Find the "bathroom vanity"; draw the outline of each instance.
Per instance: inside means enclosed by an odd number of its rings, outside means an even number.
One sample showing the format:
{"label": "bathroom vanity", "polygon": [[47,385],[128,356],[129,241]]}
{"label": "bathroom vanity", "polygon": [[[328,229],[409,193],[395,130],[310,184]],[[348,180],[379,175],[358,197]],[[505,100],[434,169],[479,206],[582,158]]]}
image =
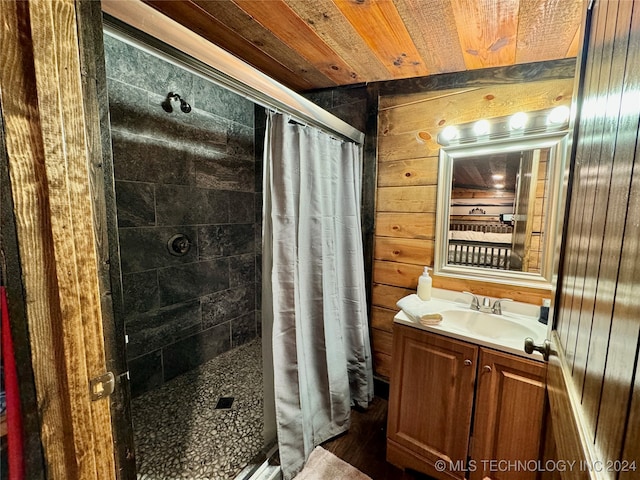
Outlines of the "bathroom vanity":
{"label": "bathroom vanity", "polygon": [[[493,479],[516,478],[520,480],[537,478],[536,464],[541,455],[545,411],[546,365],[541,353],[527,354],[523,351],[524,339],[521,335],[527,331],[537,344],[544,339],[546,327],[536,322],[535,317],[496,315],[472,311],[460,303],[435,301],[432,309],[442,311],[444,319],[440,325],[424,326],[399,311],[394,320],[392,365],[389,402],[387,444],[387,461],[400,467],[419,471],[440,479]],[[513,329],[504,321],[514,323]]]}

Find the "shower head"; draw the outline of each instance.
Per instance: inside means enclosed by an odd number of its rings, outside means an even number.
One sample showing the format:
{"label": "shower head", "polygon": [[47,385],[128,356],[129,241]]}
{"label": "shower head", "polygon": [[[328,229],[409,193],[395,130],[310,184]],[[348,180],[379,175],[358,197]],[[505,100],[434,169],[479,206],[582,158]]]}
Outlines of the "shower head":
{"label": "shower head", "polygon": [[185,101],[186,100],[180,98],[180,108],[183,113],[188,113],[191,111],[191,107],[190,104]]}
{"label": "shower head", "polygon": [[171,103],[173,101],[180,101],[180,108],[183,113],[189,113],[191,110],[191,105],[181,98],[179,94],[171,92],[169,92],[166,98],[161,105],[163,109],[167,112],[171,113],[173,111],[173,107]]}

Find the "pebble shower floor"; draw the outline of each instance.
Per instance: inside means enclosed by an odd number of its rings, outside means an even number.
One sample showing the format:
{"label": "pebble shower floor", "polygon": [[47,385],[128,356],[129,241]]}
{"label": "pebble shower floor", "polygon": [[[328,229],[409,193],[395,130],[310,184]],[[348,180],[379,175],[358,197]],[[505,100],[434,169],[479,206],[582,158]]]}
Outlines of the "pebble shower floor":
{"label": "pebble shower floor", "polygon": [[[170,381],[158,389],[142,395],[131,402],[138,473],[137,480],[226,480],[234,478],[263,448],[263,390],[261,340],[257,339],[219,356],[200,367]],[[231,408],[215,409],[219,397],[234,397]]]}

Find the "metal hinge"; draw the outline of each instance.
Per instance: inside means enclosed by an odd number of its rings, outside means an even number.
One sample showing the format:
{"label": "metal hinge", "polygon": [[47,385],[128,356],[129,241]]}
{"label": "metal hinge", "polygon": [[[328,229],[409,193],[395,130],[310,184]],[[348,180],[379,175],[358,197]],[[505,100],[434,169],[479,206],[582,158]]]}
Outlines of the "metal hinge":
{"label": "metal hinge", "polygon": [[90,380],[90,398],[93,402],[109,396],[114,392],[115,386],[115,378],[112,372],[108,372],[100,376],[94,378]]}

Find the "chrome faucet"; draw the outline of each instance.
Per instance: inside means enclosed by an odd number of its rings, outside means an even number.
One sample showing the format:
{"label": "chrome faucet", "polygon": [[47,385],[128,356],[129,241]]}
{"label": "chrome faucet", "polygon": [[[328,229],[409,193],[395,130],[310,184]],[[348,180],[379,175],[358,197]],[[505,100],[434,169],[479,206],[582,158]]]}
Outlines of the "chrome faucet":
{"label": "chrome faucet", "polygon": [[468,294],[472,296],[472,300],[470,306],[471,309],[477,311],[488,311],[491,309],[490,300],[488,297],[484,297],[483,301],[481,305],[476,295],[467,291],[462,292]]}
{"label": "chrome faucet", "polygon": [[492,313],[497,315],[501,315],[502,313],[502,302],[513,302],[513,300],[508,298],[500,298],[502,299],[497,299],[494,303],[493,307],[491,309]]}
{"label": "chrome faucet", "polygon": [[477,296],[471,292],[464,291],[461,293],[467,294],[472,296],[470,307],[472,310],[484,312],[490,312],[497,315],[502,315],[502,307],[501,302],[507,302],[514,300],[507,298],[496,299],[492,307],[490,297],[484,297],[481,305]]}

